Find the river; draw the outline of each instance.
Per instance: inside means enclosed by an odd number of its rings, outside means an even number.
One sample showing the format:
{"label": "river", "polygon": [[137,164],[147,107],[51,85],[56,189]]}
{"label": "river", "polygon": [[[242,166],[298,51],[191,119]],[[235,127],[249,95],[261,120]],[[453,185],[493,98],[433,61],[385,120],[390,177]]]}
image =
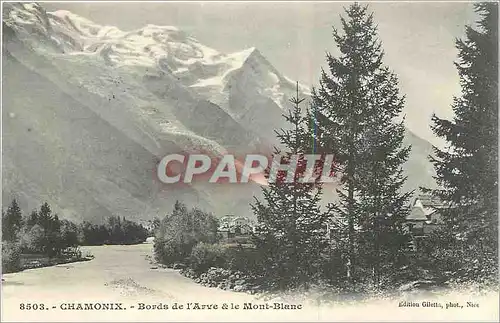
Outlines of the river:
{"label": "river", "polygon": [[[421,320],[424,313],[433,317],[465,319],[469,316],[475,319],[489,320],[494,315],[498,316],[498,305],[485,312],[485,307],[492,306],[491,299],[473,301],[480,302],[481,310],[467,309],[459,310],[428,309],[417,315],[421,309],[400,309],[397,302],[375,301],[367,304],[334,308],[330,307],[304,305],[304,309],[286,310],[243,310],[244,303],[265,304],[264,300],[252,295],[202,286],[179,274],[177,270],[152,267],[146,257],[152,255],[152,244],[145,243],[140,245],[124,246],[104,246],[82,247],[84,254],[88,252],[96,257],[90,261],[27,270],[17,273],[3,275],[2,292],[2,322],[15,321],[185,321],[312,321],[357,320],[363,319],[375,320],[398,321],[412,313]],[[125,310],[66,310],[73,304],[91,302],[114,303],[121,303]],[[168,306],[168,310],[139,310],[140,303]],[[197,303],[219,307],[215,309],[186,309],[188,303]],[[21,304],[43,304],[45,310],[21,310]],[[183,309],[171,309],[175,303],[183,305]],[[221,308],[225,303],[229,309]],[[231,303],[239,309],[231,308]]]}

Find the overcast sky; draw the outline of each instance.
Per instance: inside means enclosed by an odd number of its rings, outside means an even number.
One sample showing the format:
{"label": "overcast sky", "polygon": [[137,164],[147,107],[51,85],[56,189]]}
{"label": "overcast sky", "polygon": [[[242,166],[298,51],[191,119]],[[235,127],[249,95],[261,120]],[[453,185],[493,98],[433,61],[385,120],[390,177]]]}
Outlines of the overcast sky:
{"label": "overcast sky", "polygon": [[[201,42],[222,52],[234,52],[250,47],[257,47],[277,69],[290,78],[310,86],[317,86],[321,67],[325,67],[325,51],[336,53],[335,45],[331,36],[332,26],[339,26],[340,15],[349,3],[315,3],[311,2],[291,3],[232,3],[43,3],[49,11],[60,9],[68,10],[101,24],[113,25],[125,30],[140,28],[145,24],[172,25],[186,31]],[[473,9],[472,3],[460,2],[404,2],[396,3],[370,3],[386,55],[385,62],[399,77],[401,92],[407,96],[406,107],[407,125],[414,132],[433,143],[437,143],[429,128],[430,117],[434,112],[443,117],[451,117],[452,96],[459,93],[458,77],[453,63],[457,54],[454,44],[455,37],[463,37],[465,24],[474,23],[478,18]]]}

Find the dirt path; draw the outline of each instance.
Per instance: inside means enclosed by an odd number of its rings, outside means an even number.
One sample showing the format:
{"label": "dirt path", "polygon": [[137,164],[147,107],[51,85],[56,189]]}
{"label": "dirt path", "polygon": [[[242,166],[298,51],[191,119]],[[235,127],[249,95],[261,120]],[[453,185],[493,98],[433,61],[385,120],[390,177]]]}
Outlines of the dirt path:
{"label": "dirt path", "polygon": [[[425,317],[450,320],[454,318],[464,320],[468,318],[483,321],[498,317],[498,305],[491,307],[495,300],[471,300],[480,303],[481,310],[469,309],[458,310],[399,308],[398,302],[376,301],[370,303],[344,307],[320,307],[304,305],[302,310],[243,310],[244,304],[248,303],[264,305],[265,301],[249,294],[239,293],[201,286],[170,269],[152,269],[146,257],[152,253],[152,244],[129,246],[103,246],[82,248],[96,256],[92,261],[28,270],[18,273],[3,275],[4,281],[2,285],[2,322],[9,321],[160,321],[318,321],[374,320],[395,321],[416,319],[424,322]],[[89,302],[121,303],[125,310],[62,310],[69,307],[68,303],[91,303]],[[217,305],[218,309],[199,309],[186,310],[187,303],[195,303]],[[140,303],[169,306],[169,310],[139,310]],[[20,310],[20,304],[44,304],[45,310]],[[171,308],[175,303],[184,305],[184,309],[175,310]],[[241,308],[231,310],[231,302]],[[228,305],[230,309],[221,309],[224,303]],[[267,304],[275,305],[273,300]],[[469,300],[463,297],[462,302]]]}

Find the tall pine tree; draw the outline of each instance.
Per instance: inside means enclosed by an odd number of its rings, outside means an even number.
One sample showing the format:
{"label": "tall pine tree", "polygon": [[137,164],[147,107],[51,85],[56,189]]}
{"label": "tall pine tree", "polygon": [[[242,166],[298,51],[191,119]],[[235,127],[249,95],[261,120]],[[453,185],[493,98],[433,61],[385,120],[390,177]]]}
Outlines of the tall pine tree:
{"label": "tall pine tree", "polygon": [[445,220],[449,224],[448,231],[454,233],[450,247],[463,250],[458,257],[471,266],[480,259],[480,265],[475,267],[477,271],[469,271],[464,274],[478,277],[479,271],[496,272],[498,267],[498,89],[498,4],[492,2],[475,4],[475,10],[481,17],[477,29],[467,26],[465,39],[456,41],[456,46],[459,51],[458,60],[455,64],[459,74],[462,92],[459,97],[455,97],[452,107],[455,115],[452,120],[442,119],[434,115],[432,119],[432,129],[436,135],[446,140],[448,146],[443,150],[435,149],[435,158],[431,158],[436,170],[436,179],[441,188],[432,192],[450,205],[450,209],[445,212]]}
{"label": "tall pine tree", "polygon": [[319,88],[313,91],[313,105],[317,130],[318,146],[321,153],[334,153],[341,178],[339,193],[340,201],[331,205],[336,212],[338,235],[345,238],[345,250],[348,280],[355,283],[361,275],[360,270],[367,268],[377,282],[381,271],[381,264],[395,265],[405,247],[405,239],[402,228],[402,222],[407,212],[406,206],[409,195],[399,192],[406,178],[402,174],[402,164],[406,161],[410,148],[402,146],[404,127],[402,121],[396,121],[402,110],[405,101],[399,94],[397,78],[382,62],[383,54],[381,43],[377,37],[377,30],[372,15],[367,13],[367,7],[355,3],[345,10],[348,19],[341,18],[343,34],[334,29],[333,35],[340,52],[339,58],[327,53],[329,73],[323,70]]}
{"label": "tall pine tree", "polygon": [[[256,245],[263,255],[265,268],[263,272],[271,282],[276,283],[275,288],[282,289],[295,288],[301,286],[305,286],[320,275],[321,257],[327,242],[326,225],[330,217],[329,211],[322,211],[319,205],[322,193],[321,186],[317,181],[304,183],[300,179],[306,176],[305,166],[307,162],[303,155],[311,153],[311,140],[307,134],[308,118],[301,112],[300,103],[304,100],[298,99],[298,83],[296,97],[289,100],[295,105],[284,118],[292,127],[288,130],[282,129],[276,133],[283,149],[276,149],[274,157],[280,156],[283,162],[293,165],[292,156],[300,156],[297,160],[297,171],[292,181],[284,180],[289,173],[278,172],[274,181],[271,180],[268,187],[263,188],[264,201],[257,200],[252,206],[258,222],[257,226]],[[271,176],[268,169],[267,178]]]}

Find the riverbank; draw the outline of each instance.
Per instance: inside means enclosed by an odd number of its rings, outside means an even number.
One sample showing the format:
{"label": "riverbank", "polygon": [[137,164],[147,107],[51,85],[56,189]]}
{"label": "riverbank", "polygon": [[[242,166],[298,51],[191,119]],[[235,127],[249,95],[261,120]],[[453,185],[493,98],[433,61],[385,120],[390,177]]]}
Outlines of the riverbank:
{"label": "riverbank", "polygon": [[89,261],[95,258],[93,255],[87,255],[83,256],[79,255],[64,256],[54,257],[48,257],[47,255],[39,254],[22,254],[20,258],[20,268],[17,272],[30,269],[41,268],[71,263]]}
{"label": "riverbank", "polygon": [[255,280],[247,276],[242,272],[216,267],[211,267],[205,272],[197,272],[183,263],[176,263],[171,266],[167,266],[156,261],[153,256],[148,255],[145,259],[149,261],[151,268],[160,268],[176,270],[185,277],[190,279],[194,282],[203,286],[210,287],[215,287],[226,291],[243,292],[251,294],[256,294],[264,292],[260,285]]}
{"label": "riverbank", "polygon": [[[264,282],[249,276],[242,272],[216,267],[212,267],[203,272],[197,272],[188,266],[178,263],[168,266],[158,263],[150,256],[145,256],[152,268],[164,268],[175,270],[195,283],[206,287],[215,288],[235,292],[249,294],[262,301],[275,302],[299,303],[312,305],[319,304],[326,306],[343,306],[347,305],[354,306],[361,303],[368,303],[381,301],[402,303],[401,307],[411,306],[412,300],[426,299],[427,300],[448,298],[455,298],[460,295],[466,295],[471,299],[485,298],[489,295],[499,295],[499,285],[492,283],[460,283],[451,281],[445,282],[424,279],[409,281],[401,285],[376,288],[372,286],[362,286],[355,290],[349,290],[323,284],[312,285],[307,289],[300,288],[296,290],[284,291],[272,291],[266,290]],[[462,302],[451,302],[441,304],[444,308],[456,306],[475,306],[473,302],[467,302],[463,305],[456,305]]]}
{"label": "riverbank", "polygon": [[[181,275],[178,269],[171,269],[152,266],[146,258],[152,256],[152,245],[146,243],[138,245],[123,246],[119,245],[82,247],[82,253],[92,253],[95,257],[92,261],[80,262],[28,270],[4,275],[5,280],[2,284],[2,322],[33,322],[61,321],[72,322],[111,321],[115,322],[148,321],[162,322],[173,321],[352,321],[407,321],[413,318],[422,321],[436,320],[445,321],[461,320],[494,321],[498,318],[498,294],[469,295],[466,291],[437,296],[430,295],[405,297],[393,300],[377,299],[349,304],[330,305],[318,302],[314,295],[308,295],[306,301],[303,295],[283,295],[283,297],[270,299],[260,296],[203,286]],[[459,302],[465,306],[461,309],[451,308],[411,308],[398,306],[401,301],[428,302],[439,302],[444,306],[449,302]],[[81,303],[119,303],[127,310],[71,310],[71,306],[77,306]],[[38,311],[21,309],[21,305],[28,303],[44,304],[50,310]],[[274,303],[302,305],[300,309],[274,309]],[[193,309],[195,303],[217,305],[219,309]],[[479,304],[480,308],[466,307],[466,302],[473,302]],[[166,305],[169,309],[152,309],[153,305]],[[258,309],[244,309],[245,304],[253,306],[257,305]],[[172,310],[174,304],[183,305],[183,309]],[[224,304],[238,308],[221,310]],[[140,304],[148,305],[150,309],[139,309]],[[188,302],[193,305],[190,310],[186,310]],[[269,303],[270,309],[259,309]]]}

